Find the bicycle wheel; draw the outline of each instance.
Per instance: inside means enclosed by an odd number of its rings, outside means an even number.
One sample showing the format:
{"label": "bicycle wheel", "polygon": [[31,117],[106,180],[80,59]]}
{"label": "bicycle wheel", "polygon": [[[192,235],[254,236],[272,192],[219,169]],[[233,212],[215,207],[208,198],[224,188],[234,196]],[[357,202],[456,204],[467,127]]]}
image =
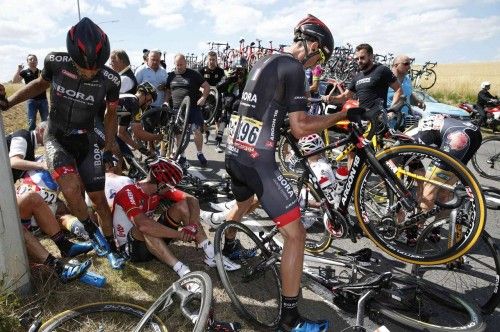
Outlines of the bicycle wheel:
{"label": "bicycle wheel", "polygon": [[186,149],[190,139],[189,117],[190,109],[191,109],[190,100],[189,96],[185,96],[183,100],[176,115],[175,124],[175,129],[177,136],[177,145],[174,156],[175,161]]}
{"label": "bicycle wheel", "polygon": [[219,106],[220,108],[219,101],[219,94],[217,88],[213,86],[211,86],[209,95],[207,98],[203,112],[204,119],[207,124],[208,125],[212,125],[215,121],[217,115],[220,111]]}
{"label": "bicycle wheel", "polygon": [[[479,238],[485,224],[486,214],[485,200],[478,183],[472,174],[461,162],[441,151],[426,146],[409,144],[387,148],[378,153],[375,158],[383,170],[376,171],[374,165],[363,165],[355,182],[354,195],[354,205],[359,225],[370,239],[387,254],[408,263],[426,265],[444,264],[460,257],[472,248]],[[401,197],[388,184],[388,176],[392,172],[399,180],[399,184],[404,186],[417,205],[415,210],[409,211],[402,207],[402,201],[409,198]],[[441,234],[433,239],[422,238],[422,235],[428,227],[440,226]],[[425,247],[417,253],[415,245],[420,240]],[[460,215],[456,219],[448,217],[454,211]],[[378,196],[373,194],[373,188],[379,188]]]}
{"label": "bicycle wheel", "polygon": [[285,173],[293,173],[300,174],[304,171],[303,167],[299,161],[298,157],[297,157],[287,141],[284,134],[282,135],[278,142],[276,151],[279,162],[280,169]]}
{"label": "bicycle wheel", "polygon": [[414,270],[415,274],[427,280],[438,284],[454,292],[458,293],[466,300],[478,305],[483,314],[491,314],[500,302],[500,292],[499,288],[500,278],[500,253],[491,236],[485,230],[481,237],[470,251],[456,260],[445,265],[425,266],[414,265]]}
{"label": "bicycle wheel", "polygon": [[[281,284],[279,272],[276,264],[279,259],[276,255],[269,251],[256,235],[244,224],[233,222],[227,222],[218,228],[215,237],[215,255],[219,277],[237,312],[240,316],[260,329],[276,327],[281,316]],[[236,238],[247,250],[255,250],[256,256],[240,261],[242,268],[236,271],[228,272],[223,268],[222,253],[225,242],[225,231],[233,232],[237,231]]]}
{"label": "bicycle wheel", "polygon": [[475,170],[483,177],[494,180],[500,180],[500,137],[493,136],[483,140],[479,148],[476,152],[472,158],[472,163]]}
{"label": "bicycle wheel", "polygon": [[[39,332],[62,331],[77,331],[82,332],[86,331],[91,332],[100,331],[104,332],[125,331],[131,331],[136,325],[147,310],[139,306],[131,304],[118,302],[101,302],[97,303],[92,303],[80,306],[60,313],[50,319],[41,326]],[[144,331],[167,331],[165,324],[154,314],[146,326]]]}
{"label": "bicycle wheel", "polygon": [[310,182],[295,174],[289,173],[282,174],[288,181],[299,199],[301,210],[301,220],[306,230],[305,251],[312,253],[318,253],[323,252],[329,248],[333,239],[327,230],[325,225],[324,218],[328,218],[321,203],[321,198],[317,191]]}
{"label": "bicycle wheel", "polygon": [[369,315],[376,320],[380,320],[381,315],[400,324],[422,331],[483,331],[485,327],[481,315],[475,307],[456,294],[433,283],[411,276],[393,276],[391,289],[381,291],[369,304]]}
{"label": "bicycle wheel", "polygon": [[[193,332],[202,332],[206,331],[212,304],[213,292],[211,278],[204,272],[200,271],[196,271],[187,274],[172,284],[149,308],[135,328],[133,332],[140,332],[146,327],[152,316],[158,315],[166,319],[171,318],[172,313],[167,309],[172,305],[174,297],[180,299],[180,306],[182,314],[189,320],[194,323]],[[193,292],[188,291],[188,285],[198,289]]]}
{"label": "bicycle wheel", "polygon": [[420,75],[418,79],[418,84],[420,88],[426,90],[432,88],[436,82],[437,78],[437,76],[434,70],[432,69],[425,69],[427,70]]}

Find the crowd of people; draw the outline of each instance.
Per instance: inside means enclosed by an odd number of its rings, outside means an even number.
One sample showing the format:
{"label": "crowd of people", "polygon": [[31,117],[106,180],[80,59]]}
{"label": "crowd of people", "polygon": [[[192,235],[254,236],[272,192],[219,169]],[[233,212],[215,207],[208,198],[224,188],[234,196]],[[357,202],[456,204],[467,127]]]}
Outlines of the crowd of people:
{"label": "crowd of people", "polygon": [[[365,43],[357,45],[355,55],[360,71],[342,93],[321,95],[318,87],[323,65],[334,51],[334,39],[329,28],[315,16],[309,14],[295,26],[292,44],[285,54],[272,54],[257,62],[248,74],[244,57],[238,60],[227,73],[218,66],[216,52],[209,52],[206,66],[197,71],[186,67],[186,57],[179,53],[174,57],[174,69],[168,73],[161,63],[161,51],[144,49],[144,63],[132,72],[128,55],[124,50],[111,50],[107,35],[90,19],[84,18],[67,32],[67,52],[51,52],[46,56],[42,70],[37,69],[37,56],[27,55],[28,69],[19,66],[12,82],[25,81],[26,85],[6,99],[4,87],[0,85],[0,109],[6,111],[15,105],[27,100],[28,126],[7,136],[13,179],[22,183],[17,197],[25,241],[31,259],[53,268],[63,282],[76,279],[90,267],[91,261],[65,263],[48,252],[29,231],[35,224],[54,241],[63,257],[72,257],[94,250],[108,259],[112,269],[122,269],[126,261],[143,262],[155,258],[169,266],[181,277],[191,269],[174,256],[168,245],[173,240],[196,243],[203,251],[203,260],[210,268],[215,266],[214,247],[200,224],[200,212],[212,227],[222,220],[240,221],[258,203],[279,228],[284,240],[281,262],[282,297],[282,315],[279,327],[285,331],[326,331],[329,321],[310,321],[299,314],[297,305],[303,264],[305,232],[301,219],[300,199],[284,190],[287,181],[277,181],[281,173],[275,160],[275,150],[285,118],[289,119],[290,129],[305,153],[315,151],[323,146],[319,132],[347,118],[345,112],[317,116],[314,109],[309,110],[308,97],[320,98],[325,103],[341,104],[355,98],[361,108],[372,109],[380,99],[386,108],[403,98],[425,111],[425,103],[413,94],[408,75],[410,59],[407,55],[397,55],[391,68],[375,63],[372,46]],[[217,88],[222,104],[215,126],[215,150],[225,154],[225,168],[231,179],[231,188],[236,200],[225,206],[225,210],[217,223],[201,211],[197,198],[175,188],[186,170],[186,156],[182,153],[177,160],[158,157],[154,146],[164,137],[153,130],[162,121],[165,104],[175,112],[186,96],[191,100],[189,123],[192,129],[198,161],[201,167],[210,167],[210,162],[202,152],[211,134],[202,114],[212,85]],[[477,149],[482,137],[478,127],[458,120],[432,116],[423,119],[413,134],[417,141],[438,146],[466,162]],[[137,152],[154,159],[148,166],[148,177],[137,182],[123,175],[123,152]],[[235,239],[235,234],[226,233],[223,251],[225,268],[230,271],[242,268],[238,260],[254,255]],[[311,160],[321,172],[333,178],[333,172],[320,160]],[[488,94],[489,84],[479,93],[483,106],[495,97]],[[68,240],[62,226],[88,241],[83,242]],[[38,186],[50,191],[50,202],[38,194]],[[37,159],[34,154],[38,146],[45,149],[45,159]],[[164,201],[168,202],[158,219],[153,214]],[[50,87],[50,109],[45,91]],[[43,121],[36,126],[36,111]],[[61,192],[64,201],[57,198]]]}

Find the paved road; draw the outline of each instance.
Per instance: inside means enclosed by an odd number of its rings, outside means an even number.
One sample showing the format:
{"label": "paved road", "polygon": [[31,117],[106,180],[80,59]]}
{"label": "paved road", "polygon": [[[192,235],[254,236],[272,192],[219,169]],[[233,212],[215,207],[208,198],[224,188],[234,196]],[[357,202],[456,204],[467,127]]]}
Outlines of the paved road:
{"label": "paved road", "polygon": [[[303,293],[304,301],[302,301],[301,311],[310,317],[318,319],[328,317],[333,324],[334,328],[332,331],[340,331],[347,327],[354,325],[355,321],[355,317],[337,309],[331,305],[326,301],[305,287]],[[218,153],[215,151],[213,130],[212,126],[212,136],[210,137],[208,145],[204,145],[204,153],[209,163],[207,168],[200,168],[194,149],[194,145],[191,141],[187,151],[186,156],[191,166],[189,171],[198,176],[204,179],[216,180],[221,178],[226,175],[224,168],[224,153]],[[486,229],[495,240],[498,246],[500,246],[500,212],[496,211],[489,211]],[[355,244],[348,240],[341,240],[334,243],[334,246],[344,247],[351,252],[366,247],[377,250],[368,239],[362,239]],[[500,308],[497,308],[496,312],[487,318],[487,331],[498,331],[494,326],[500,326]],[[400,268],[405,268],[405,264],[394,260],[381,254],[377,251],[375,255],[382,258],[389,266],[396,266]],[[482,178],[476,175],[481,184],[496,187],[500,187],[497,182]],[[372,322],[368,319],[365,319],[365,326],[369,332],[376,329],[377,325]],[[406,331],[402,327],[386,325],[392,331]]]}

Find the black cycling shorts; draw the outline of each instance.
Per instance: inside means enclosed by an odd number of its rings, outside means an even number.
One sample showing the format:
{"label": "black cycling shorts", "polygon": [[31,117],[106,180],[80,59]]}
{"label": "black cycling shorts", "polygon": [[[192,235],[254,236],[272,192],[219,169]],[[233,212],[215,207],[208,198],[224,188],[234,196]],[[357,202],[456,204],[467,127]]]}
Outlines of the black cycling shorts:
{"label": "black cycling shorts", "polygon": [[232,191],[237,201],[244,201],[256,194],[263,208],[270,218],[276,223],[278,227],[282,227],[291,222],[300,218],[300,210],[297,198],[292,187],[279,169],[277,163],[267,163],[264,165],[257,164],[251,167],[241,164],[233,158],[226,156],[225,167],[227,172],[231,178]]}
{"label": "black cycling shorts", "polygon": [[94,192],[104,190],[105,181],[104,168],[101,151],[97,143],[96,136],[93,131],[79,134],[67,134],[49,126],[44,135],[44,143],[46,150],[46,154],[47,164],[52,175],[56,180],[61,176],[67,174],[79,174],[82,181],[87,192]]}

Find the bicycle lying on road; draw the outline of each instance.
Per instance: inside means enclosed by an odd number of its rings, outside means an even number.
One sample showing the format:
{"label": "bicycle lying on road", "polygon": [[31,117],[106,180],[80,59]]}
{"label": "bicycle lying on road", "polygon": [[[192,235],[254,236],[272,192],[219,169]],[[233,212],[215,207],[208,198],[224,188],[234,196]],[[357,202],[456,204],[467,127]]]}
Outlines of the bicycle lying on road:
{"label": "bicycle lying on road", "polygon": [[[409,327],[427,331],[480,331],[484,330],[483,319],[476,306],[468,303],[459,295],[440,286],[399,270],[380,273],[366,266],[371,257],[371,250],[365,249],[357,254],[340,256],[330,259],[308,255],[304,256],[304,273],[315,282],[312,289],[345,310],[357,312],[356,327],[361,330],[366,309],[368,316],[379,323],[384,322],[384,318]],[[218,273],[225,289],[239,315],[260,330],[276,328],[281,316],[281,284],[278,266],[281,258],[281,244],[275,241],[275,236],[279,231],[275,226],[269,233],[255,232],[242,223],[227,222],[218,228],[214,241]],[[224,232],[229,231],[237,231],[237,238],[246,249],[254,252],[255,256],[242,260],[242,269],[230,273],[224,270],[221,254],[225,239]]]}

